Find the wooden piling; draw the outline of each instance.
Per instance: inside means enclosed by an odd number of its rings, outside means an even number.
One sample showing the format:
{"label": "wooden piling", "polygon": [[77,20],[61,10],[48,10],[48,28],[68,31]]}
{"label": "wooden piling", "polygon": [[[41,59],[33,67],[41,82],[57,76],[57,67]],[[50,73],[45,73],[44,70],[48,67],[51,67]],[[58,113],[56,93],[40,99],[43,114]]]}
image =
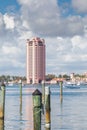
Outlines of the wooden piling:
{"label": "wooden piling", "polygon": [[63,81],[61,81],[59,82],[60,90],[60,100],[62,104],[63,98]]}
{"label": "wooden piling", "polygon": [[43,79],[42,84],[42,112],[44,115],[44,110],[45,98],[45,81]]}
{"label": "wooden piling", "polygon": [[0,119],[4,119],[5,107],[5,84],[3,82],[0,87]]}
{"label": "wooden piling", "polygon": [[0,119],[0,130],[4,130],[4,120]]}
{"label": "wooden piling", "polygon": [[20,117],[22,114],[22,80],[19,81],[20,93]]}
{"label": "wooden piling", "polygon": [[63,93],[63,82],[61,80],[59,84],[60,86],[60,94],[62,97]]}
{"label": "wooden piling", "polygon": [[42,84],[42,102],[44,105],[45,101],[45,81],[43,79]]}
{"label": "wooden piling", "polygon": [[42,98],[42,93],[37,89],[33,92],[32,96],[33,94],[33,111],[34,125],[34,130],[41,130],[41,112]]}
{"label": "wooden piling", "polygon": [[51,122],[50,109],[51,111],[50,106],[50,88],[49,87],[45,87],[45,126],[46,130],[50,130],[51,128]]}
{"label": "wooden piling", "polygon": [[20,96],[22,96],[22,80],[19,80],[19,84],[20,90]]}

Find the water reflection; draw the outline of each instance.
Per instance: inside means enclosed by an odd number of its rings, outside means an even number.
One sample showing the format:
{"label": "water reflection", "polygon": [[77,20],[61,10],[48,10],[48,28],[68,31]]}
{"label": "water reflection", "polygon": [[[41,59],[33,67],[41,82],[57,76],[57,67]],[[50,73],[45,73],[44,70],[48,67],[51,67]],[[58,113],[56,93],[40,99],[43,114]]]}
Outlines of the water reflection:
{"label": "water reflection", "polygon": [[45,130],[50,130],[50,128],[46,128]]}
{"label": "water reflection", "polygon": [[20,116],[22,116],[22,93],[20,96]]}
{"label": "water reflection", "polygon": [[62,129],[63,116],[63,96],[60,96],[60,128]]}
{"label": "water reflection", "polygon": [[4,130],[4,120],[0,119],[0,130]]}
{"label": "water reflection", "polygon": [[[28,95],[30,96],[26,96],[25,101],[25,105],[24,105],[26,109],[25,110],[25,120],[27,120],[27,124],[25,130],[33,130],[33,108],[32,99],[32,95]],[[31,89],[29,88],[26,90],[29,94],[31,91]]]}
{"label": "water reflection", "polygon": [[[23,123],[22,122],[22,92],[20,95],[20,127]],[[22,128],[19,129],[22,130]]]}
{"label": "water reflection", "polygon": [[[51,130],[83,130],[81,129],[87,130],[87,113],[86,115],[87,107],[87,88],[81,88],[77,90],[75,89],[67,89],[65,88],[63,92],[63,97],[60,97],[60,89],[58,88],[53,88],[55,89],[50,91],[52,91],[51,96]],[[19,87],[7,87],[6,90],[5,115],[5,124],[4,121],[2,120],[0,120],[0,130],[33,130],[33,112],[32,97],[32,93],[33,93],[35,89],[27,87],[24,87],[22,93],[22,98],[20,95],[20,91]],[[40,130],[45,130],[45,121],[44,116],[43,114],[42,121],[42,129]],[[5,128],[4,126],[5,125]]]}
{"label": "water reflection", "polygon": [[63,97],[64,96],[60,95],[60,105],[64,104],[63,103]]}

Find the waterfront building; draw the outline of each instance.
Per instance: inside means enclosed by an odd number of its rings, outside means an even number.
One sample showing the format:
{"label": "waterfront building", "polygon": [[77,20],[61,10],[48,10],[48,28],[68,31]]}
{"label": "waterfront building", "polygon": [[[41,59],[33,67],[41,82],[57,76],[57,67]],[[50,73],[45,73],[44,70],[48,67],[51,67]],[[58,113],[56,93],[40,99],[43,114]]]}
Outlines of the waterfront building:
{"label": "waterfront building", "polygon": [[73,73],[71,73],[70,76],[71,81],[74,82],[75,82],[75,74]]}
{"label": "waterfront building", "polygon": [[27,79],[27,83],[33,83],[31,84],[39,83],[43,80],[45,80],[45,43],[44,39],[41,39],[37,37],[31,39],[27,39],[27,59],[26,63],[27,61],[27,67],[26,65],[27,71],[27,77],[26,75]]}

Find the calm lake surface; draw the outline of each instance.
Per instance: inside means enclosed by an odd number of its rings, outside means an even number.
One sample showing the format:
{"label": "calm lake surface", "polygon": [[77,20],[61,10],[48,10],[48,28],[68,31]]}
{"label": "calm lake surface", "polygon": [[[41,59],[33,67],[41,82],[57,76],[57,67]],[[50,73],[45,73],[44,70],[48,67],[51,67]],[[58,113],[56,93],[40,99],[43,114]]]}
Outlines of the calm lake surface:
{"label": "calm lake surface", "polygon": [[[63,91],[63,99],[61,102],[60,95],[60,89],[59,87],[55,85],[52,85],[50,86],[51,90],[51,130],[87,130],[87,86],[82,86],[78,89],[72,89],[64,88]],[[19,86],[15,85],[16,86],[7,86],[6,89],[5,109],[5,116],[4,125],[3,122],[0,122],[0,130],[33,130],[33,113],[32,98],[32,94],[35,90],[37,87],[28,86],[24,86],[22,90],[22,100],[20,97],[20,90]],[[45,130],[44,116],[42,113],[42,130]],[[42,91],[41,87],[39,87],[39,90]]]}

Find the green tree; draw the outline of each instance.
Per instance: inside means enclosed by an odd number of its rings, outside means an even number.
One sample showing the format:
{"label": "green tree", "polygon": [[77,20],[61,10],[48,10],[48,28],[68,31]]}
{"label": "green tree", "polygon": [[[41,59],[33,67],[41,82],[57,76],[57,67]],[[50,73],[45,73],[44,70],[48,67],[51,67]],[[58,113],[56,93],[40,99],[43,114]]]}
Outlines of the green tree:
{"label": "green tree", "polygon": [[56,77],[54,74],[49,74],[45,76],[45,80],[48,81],[49,81]]}

